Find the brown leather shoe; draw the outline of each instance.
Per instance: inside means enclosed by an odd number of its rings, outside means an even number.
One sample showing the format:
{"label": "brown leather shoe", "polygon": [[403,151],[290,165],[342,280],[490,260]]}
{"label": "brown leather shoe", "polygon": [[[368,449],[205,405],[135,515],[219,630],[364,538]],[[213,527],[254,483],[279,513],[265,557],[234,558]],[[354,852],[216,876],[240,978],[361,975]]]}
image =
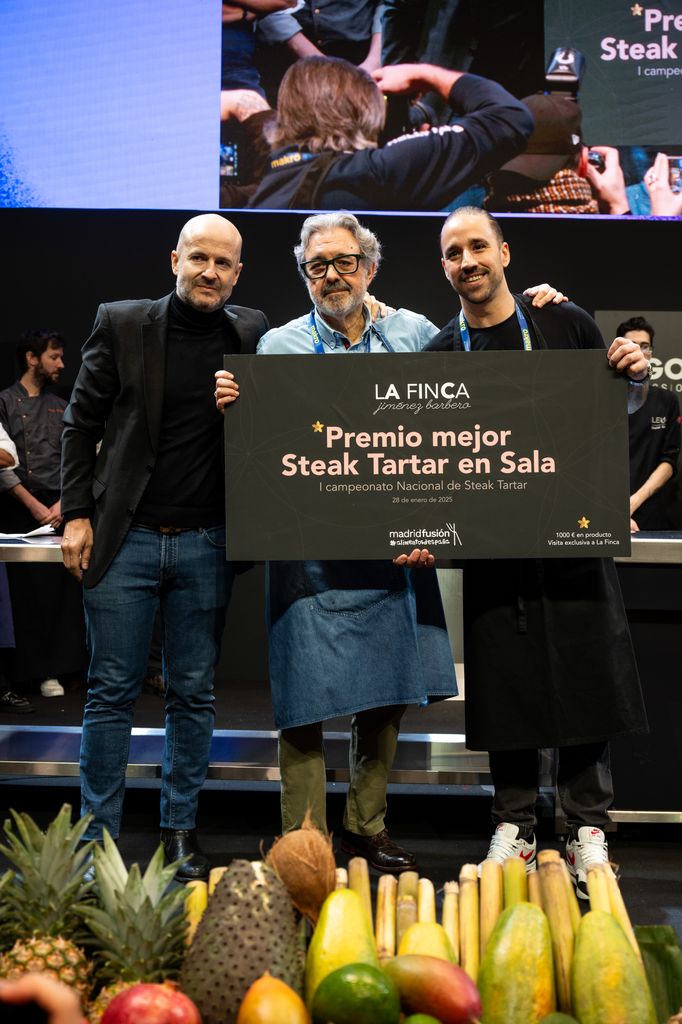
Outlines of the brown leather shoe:
{"label": "brown leather shoe", "polygon": [[373,836],[362,836],[344,829],[341,836],[341,850],[351,856],[360,856],[366,858],[370,865],[381,872],[398,873],[407,870],[414,870],[417,865],[415,856],[397,845],[390,837],[386,829]]}

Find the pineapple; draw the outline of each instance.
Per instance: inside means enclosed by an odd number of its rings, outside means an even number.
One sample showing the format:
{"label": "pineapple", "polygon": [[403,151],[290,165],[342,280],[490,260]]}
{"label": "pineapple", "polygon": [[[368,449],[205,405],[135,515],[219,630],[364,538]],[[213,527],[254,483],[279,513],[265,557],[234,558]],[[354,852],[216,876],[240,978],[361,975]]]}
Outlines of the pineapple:
{"label": "pineapple", "polygon": [[15,870],[2,886],[3,930],[11,929],[13,937],[20,936],[0,959],[0,977],[14,978],[28,971],[42,971],[74,988],[84,1000],[90,991],[89,964],[83,951],[75,942],[79,937],[81,901],[87,896],[92,884],[86,880],[91,844],[80,844],[90,819],[87,815],[71,828],[71,808],[66,803],[44,833],[28,815],[11,811],[16,833],[9,818],[3,825],[8,845],[0,845],[0,850]]}
{"label": "pineapple", "polygon": [[287,890],[275,872],[264,863],[234,860],[222,876],[209,900],[183,964],[180,979],[180,987],[197,1005],[204,1024],[234,1024],[241,1003],[250,985],[266,971],[300,993],[302,989],[304,962],[303,921],[296,913]]}
{"label": "pineapple", "polygon": [[0,879],[0,950],[11,944],[10,936],[12,935],[8,924],[9,910],[5,897],[4,890],[10,885],[14,877],[13,872],[9,870],[4,873]]}
{"label": "pineapple", "polygon": [[122,990],[138,982],[159,982],[177,976],[184,950],[187,923],[184,906],[190,891],[183,886],[170,888],[178,863],[164,865],[164,850],[160,845],[142,876],[139,865],[133,864],[128,872],[113,839],[105,832],[102,847],[97,847],[94,855],[96,904],[82,908],[82,913],[97,942],[97,977],[106,984],[89,1008],[90,1022],[97,1024],[109,1002]]}

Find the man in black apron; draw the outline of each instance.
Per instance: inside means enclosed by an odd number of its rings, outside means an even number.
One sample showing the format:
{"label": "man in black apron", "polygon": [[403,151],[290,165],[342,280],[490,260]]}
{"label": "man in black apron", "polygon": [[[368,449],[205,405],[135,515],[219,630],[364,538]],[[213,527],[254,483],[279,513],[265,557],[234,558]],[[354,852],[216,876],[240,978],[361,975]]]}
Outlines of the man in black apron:
{"label": "man in black apron", "polygon": [[[538,786],[538,749],[558,748],[558,789],[568,824],[567,862],[579,894],[586,899],[586,868],[609,859],[604,832],[613,798],[607,741],[613,736],[646,730],[646,720],[638,676],[615,568],[610,558],[558,558],[466,561],[463,593],[464,617],[467,747],[488,751],[495,790],[492,812],[494,831],[487,857],[500,860],[513,855],[522,856],[529,871],[535,867],[535,808]],[[466,206],[449,215],[441,232],[443,271],[462,301],[462,310],[427,346],[427,350],[510,350],[555,349],[601,348],[604,344],[594,320],[572,302],[532,309],[522,295],[512,295],[504,275],[511,256],[498,223],[486,211]],[[616,339],[607,353],[610,364],[637,386],[648,377],[648,364],[639,347],[631,341]]]}

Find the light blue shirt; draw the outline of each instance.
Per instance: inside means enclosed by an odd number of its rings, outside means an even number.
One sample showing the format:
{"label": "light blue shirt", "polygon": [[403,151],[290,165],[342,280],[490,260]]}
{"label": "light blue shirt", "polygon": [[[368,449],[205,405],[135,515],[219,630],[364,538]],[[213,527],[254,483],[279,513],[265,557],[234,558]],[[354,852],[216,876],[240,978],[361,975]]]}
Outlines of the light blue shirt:
{"label": "light blue shirt", "polygon": [[[376,321],[377,330],[386,337],[395,352],[419,352],[440,330],[424,316],[406,309],[399,309]],[[315,354],[315,348],[310,329],[310,312],[281,326],[268,331],[261,339],[257,347],[257,354]],[[365,329],[361,338],[347,349],[348,339],[341,333],[333,330],[316,310],[315,323],[326,354],[363,352],[367,351],[367,338],[369,333],[369,351],[373,353],[387,351],[377,332],[372,330],[369,312],[365,307]]]}

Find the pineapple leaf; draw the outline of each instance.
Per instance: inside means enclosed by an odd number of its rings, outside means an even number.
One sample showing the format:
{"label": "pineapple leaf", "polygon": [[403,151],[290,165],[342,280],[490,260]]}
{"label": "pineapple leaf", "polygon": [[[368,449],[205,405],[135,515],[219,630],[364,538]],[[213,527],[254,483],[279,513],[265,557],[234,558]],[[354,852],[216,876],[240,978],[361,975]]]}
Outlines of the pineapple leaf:
{"label": "pineapple leaf", "polygon": [[116,979],[158,981],[177,976],[184,952],[186,928],[185,907],[188,891],[184,886],[172,886],[175,865],[164,865],[163,848],[157,849],[143,875],[138,864],[134,864],[127,870],[113,842],[105,836],[104,847],[95,849],[96,878],[95,894],[99,905],[83,906],[80,911],[93,936],[100,980]]}
{"label": "pineapple leaf", "polygon": [[178,867],[190,858],[186,857],[169,864],[164,867],[165,857],[163,846],[159,844],[145,872],[143,880],[145,890],[153,904],[157,903],[174,877]]}
{"label": "pineapple leaf", "polygon": [[66,803],[43,833],[29,815],[11,811],[12,820],[7,819],[3,825],[8,845],[0,845],[0,852],[10,861],[16,872],[13,880],[4,887],[7,915],[17,933],[73,936],[79,924],[78,901],[88,894],[90,883],[84,878],[88,853],[87,846],[75,852],[90,819],[86,815],[72,828],[70,818],[72,808]]}

